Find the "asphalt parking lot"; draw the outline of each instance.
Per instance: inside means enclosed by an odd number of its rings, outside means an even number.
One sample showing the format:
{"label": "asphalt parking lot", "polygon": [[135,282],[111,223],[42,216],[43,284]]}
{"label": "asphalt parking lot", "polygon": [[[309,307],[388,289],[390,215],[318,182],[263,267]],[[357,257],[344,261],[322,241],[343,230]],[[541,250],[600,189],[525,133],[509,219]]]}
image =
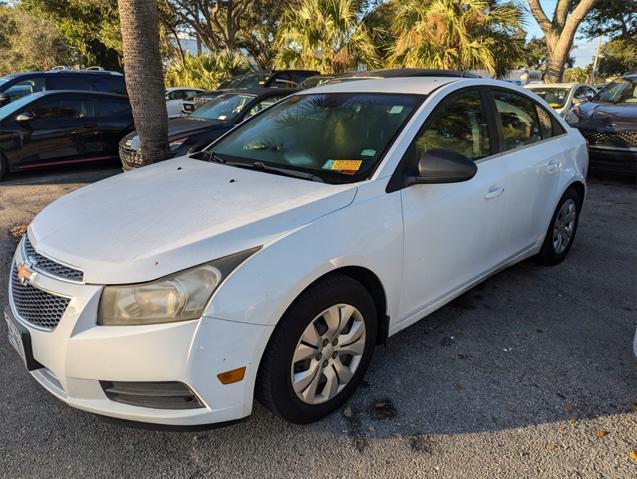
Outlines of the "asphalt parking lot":
{"label": "asphalt parking lot", "polygon": [[[274,417],[258,404],[248,420],[232,426],[200,432],[170,432],[135,429],[69,408],[51,396],[30,377],[6,339],[6,325],[0,326],[0,477],[164,477],[189,478],[214,477],[277,477],[566,478],[637,478],[637,424],[637,361],[632,352],[632,341],[637,325],[637,189],[632,184],[594,178],[590,185],[575,244],[564,264],[548,268],[526,261],[493,277],[419,323],[391,338],[388,346],[378,348],[364,384],[345,408],[313,426],[294,426]],[[0,184],[0,301],[5,302],[9,262],[18,240],[9,231],[30,221],[48,203],[83,184],[118,172],[113,168],[15,176]]]}

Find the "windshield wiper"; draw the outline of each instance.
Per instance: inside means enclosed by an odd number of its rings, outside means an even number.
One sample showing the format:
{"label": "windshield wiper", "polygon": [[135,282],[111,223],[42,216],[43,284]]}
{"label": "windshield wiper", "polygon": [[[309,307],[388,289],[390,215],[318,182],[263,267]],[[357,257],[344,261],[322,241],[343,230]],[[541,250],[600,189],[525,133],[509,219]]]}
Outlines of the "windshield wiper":
{"label": "windshield wiper", "polygon": [[306,179],[313,181],[324,183],[324,179],[314,174],[307,172],[290,169],[282,167],[272,166],[259,161],[258,161],[251,164],[252,168],[259,169],[266,171],[270,171],[282,174],[287,176],[299,178]]}

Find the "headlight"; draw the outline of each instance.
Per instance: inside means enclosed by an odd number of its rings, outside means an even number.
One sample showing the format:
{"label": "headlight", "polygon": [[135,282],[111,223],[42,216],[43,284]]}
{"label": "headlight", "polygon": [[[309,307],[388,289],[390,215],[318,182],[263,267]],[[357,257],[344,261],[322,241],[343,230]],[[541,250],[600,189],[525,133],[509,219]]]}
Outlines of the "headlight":
{"label": "headlight", "polygon": [[570,126],[574,126],[578,124],[579,122],[579,118],[577,114],[572,110],[570,110],[564,115],[564,119]]}
{"label": "headlight", "polygon": [[188,137],[184,137],[173,141],[169,143],[169,147],[171,151],[175,151],[176,150],[184,144],[188,139]]}
{"label": "headlight", "polygon": [[199,318],[213,293],[225,278],[240,264],[261,248],[257,247],[238,253],[146,283],[104,287],[99,306],[98,325],[137,325],[162,323],[191,320]]}

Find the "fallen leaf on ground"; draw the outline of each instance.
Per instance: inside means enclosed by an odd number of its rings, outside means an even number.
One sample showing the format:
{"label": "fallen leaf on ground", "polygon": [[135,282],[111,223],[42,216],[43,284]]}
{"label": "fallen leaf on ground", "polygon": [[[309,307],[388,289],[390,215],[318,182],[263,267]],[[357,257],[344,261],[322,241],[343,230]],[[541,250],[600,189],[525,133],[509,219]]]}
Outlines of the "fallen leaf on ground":
{"label": "fallen leaf on ground", "polygon": [[630,455],[633,460],[637,462],[637,450],[632,450]]}
{"label": "fallen leaf on ground", "polygon": [[595,437],[601,438],[605,437],[607,434],[607,432],[603,431],[596,431],[595,435],[597,436]]}
{"label": "fallen leaf on ground", "polygon": [[352,415],[352,410],[349,406],[345,408],[343,412],[343,415],[348,418],[351,418],[353,414]]}
{"label": "fallen leaf on ground", "polygon": [[557,444],[553,442],[549,442],[549,444],[547,446],[548,450],[552,452],[555,452],[553,451],[557,450]]}
{"label": "fallen leaf on ground", "polygon": [[632,403],[630,405],[629,403],[629,408],[632,412],[633,411],[637,412],[637,403]]}
{"label": "fallen leaf on ground", "polygon": [[573,409],[573,405],[572,404],[567,402],[566,404],[565,402],[563,406],[566,411],[571,411]]}
{"label": "fallen leaf on ground", "polygon": [[569,424],[574,425],[578,422],[577,421],[576,418],[571,418],[568,420]]}
{"label": "fallen leaf on ground", "polygon": [[9,233],[14,237],[20,237],[24,235],[27,229],[27,225],[21,224],[14,226],[9,229]]}

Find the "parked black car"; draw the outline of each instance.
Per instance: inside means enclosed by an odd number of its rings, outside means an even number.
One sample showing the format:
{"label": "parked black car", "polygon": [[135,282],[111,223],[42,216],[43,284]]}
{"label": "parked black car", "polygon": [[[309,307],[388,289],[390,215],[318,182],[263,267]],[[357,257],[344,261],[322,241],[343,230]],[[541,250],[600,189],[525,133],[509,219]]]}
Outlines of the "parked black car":
{"label": "parked black car", "polygon": [[121,138],[133,129],[133,120],[128,96],[98,92],[76,91],[49,91],[35,93],[16,100],[0,108],[0,178],[8,171],[16,171],[46,166],[116,159],[118,155],[118,144]]}
{"label": "parked black car", "polygon": [[[217,96],[195,110],[187,117],[168,120],[168,132],[172,157],[179,156],[199,151],[236,125],[287,96],[297,91],[296,89],[273,88],[238,89],[220,91]],[[132,132],[120,141],[120,157],[124,169],[128,170],[141,166],[141,158],[140,143],[136,132]]]}
{"label": "parked black car", "polygon": [[314,70],[291,70],[278,70],[266,72],[256,72],[250,73],[233,78],[227,80],[220,85],[218,90],[208,92],[198,96],[192,100],[182,102],[182,114],[188,114],[211,99],[218,95],[220,91],[232,89],[282,88],[298,88],[303,81],[312,76],[319,75],[319,72]]}
{"label": "parked black car", "polygon": [[12,74],[0,77],[0,107],[23,96],[40,91],[61,90],[77,90],[100,91],[111,93],[126,94],[126,89],[123,75],[116,72],[80,70],[54,70],[45,72],[25,72]]}
{"label": "parked black car", "polygon": [[576,127],[589,143],[590,169],[620,174],[637,175],[637,74],[631,74],[610,83],[600,91],[587,102],[573,109],[565,115],[565,120],[572,126]]}

